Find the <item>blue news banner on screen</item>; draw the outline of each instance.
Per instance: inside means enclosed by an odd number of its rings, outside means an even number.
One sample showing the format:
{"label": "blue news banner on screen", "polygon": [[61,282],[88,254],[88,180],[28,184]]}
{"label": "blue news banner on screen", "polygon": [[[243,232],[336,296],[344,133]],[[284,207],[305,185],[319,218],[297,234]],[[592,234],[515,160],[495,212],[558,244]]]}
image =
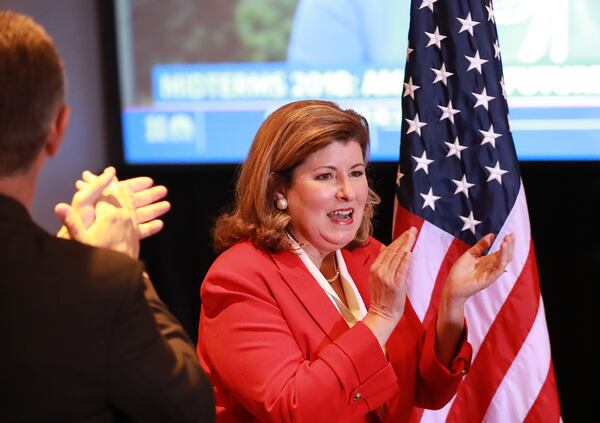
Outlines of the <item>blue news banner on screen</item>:
{"label": "blue news banner on screen", "polygon": [[[377,1],[351,3],[363,8],[363,24],[376,19],[377,8],[389,7],[390,28],[399,22],[401,35],[391,39],[389,30],[377,40],[377,31],[369,30],[371,46],[363,46],[360,58],[350,37],[360,32],[361,28],[347,28],[347,34],[327,30],[333,26],[324,21],[327,14],[301,9],[302,5],[320,2],[293,2],[291,28],[285,36],[286,50],[273,60],[252,60],[211,63],[154,62],[139,71],[148,74],[148,91],[122,103],[124,157],[128,164],[199,164],[238,163],[244,160],[255,133],[268,114],[289,101],[311,98],[328,99],[362,114],[367,118],[371,131],[370,161],[397,161],[403,119],[401,109],[408,22],[407,13],[394,12],[400,2],[407,8],[408,2]],[[600,3],[588,1],[552,0],[547,7],[532,7],[534,2],[495,0],[506,91],[508,97],[511,127],[519,158],[523,160],[600,160],[600,49],[589,48],[590,39],[600,37],[596,18],[600,19]]]}

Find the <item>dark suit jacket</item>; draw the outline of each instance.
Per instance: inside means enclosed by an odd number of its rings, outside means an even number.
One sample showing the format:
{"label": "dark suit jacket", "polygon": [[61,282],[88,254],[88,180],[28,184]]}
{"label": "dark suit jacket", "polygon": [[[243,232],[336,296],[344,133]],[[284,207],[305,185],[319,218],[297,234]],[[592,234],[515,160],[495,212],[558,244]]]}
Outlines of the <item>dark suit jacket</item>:
{"label": "dark suit jacket", "polygon": [[[465,337],[449,370],[435,356],[435,319],[425,328],[407,299],[404,315],[386,344],[387,357],[369,328],[360,321],[351,329],[296,254],[289,252],[271,254],[257,248],[247,240],[236,244],[219,256],[208,272],[201,288],[202,305],[197,353],[215,388],[217,404],[217,422],[222,423],[257,422],[364,423],[380,420],[392,423],[408,422],[412,406],[439,408],[449,401],[470,364],[472,350]],[[345,263],[366,305],[370,305],[369,270],[380,250],[381,244],[372,238],[365,246],[352,250],[342,250]]]}
{"label": "dark suit jacket", "polygon": [[150,282],[144,278],[142,265],[121,254],[50,236],[35,224],[24,207],[8,197],[0,196],[0,421],[105,422],[126,419],[144,422],[190,422],[213,421],[214,401],[209,383],[197,364],[194,352],[184,331],[157,296]]}

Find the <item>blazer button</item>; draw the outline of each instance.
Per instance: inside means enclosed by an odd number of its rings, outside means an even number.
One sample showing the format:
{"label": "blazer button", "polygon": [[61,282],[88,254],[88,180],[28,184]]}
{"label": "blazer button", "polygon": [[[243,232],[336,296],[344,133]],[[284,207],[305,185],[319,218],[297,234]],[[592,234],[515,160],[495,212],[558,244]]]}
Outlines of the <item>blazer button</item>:
{"label": "blazer button", "polygon": [[467,373],[468,372],[464,369],[462,370],[461,371],[461,375],[466,375]]}
{"label": "blazer button", "polygon": [[362,394],[360,392],[356,392],[353,398],[355,400],[353,401],[358,401],[362,399]]}

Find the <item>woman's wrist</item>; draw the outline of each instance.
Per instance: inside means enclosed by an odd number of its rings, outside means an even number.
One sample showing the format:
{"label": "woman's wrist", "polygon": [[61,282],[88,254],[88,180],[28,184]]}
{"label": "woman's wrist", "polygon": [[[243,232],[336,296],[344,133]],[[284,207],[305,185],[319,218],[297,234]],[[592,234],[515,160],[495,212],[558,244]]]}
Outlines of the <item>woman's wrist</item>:
{"label": "woman's wrist", "polygon": [[455,323],[462,326],[464,321],[464,308],[466,299],[457,297],[452,295],[446,291],[443,291],[440,300],[438,311],[438,320],[442,320],[450,324]]}
{"label": "woman's wrist", "polygon": [[437,315],[436,330],[436,339],[435,348],[437,357],[445,366],[449,368],[452,361],[458,350],[464,331],[464,308],[465,300],[453,297],[445,292],[443,292],[441,297]]}
{"label": "woman's wrist", "polygon": [[396,317],[383,315],[373,311],[370,309],[362,321],[372,332],[377,339],[381,347],[385,350],[385,345],[399,321],[401,316],[401,315]]}

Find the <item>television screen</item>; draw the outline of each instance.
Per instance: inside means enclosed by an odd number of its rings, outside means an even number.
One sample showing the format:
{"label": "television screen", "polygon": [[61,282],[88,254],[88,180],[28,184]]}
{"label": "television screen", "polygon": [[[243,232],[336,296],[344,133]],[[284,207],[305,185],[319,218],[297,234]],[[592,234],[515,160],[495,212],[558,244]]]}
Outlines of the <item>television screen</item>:
{"label": "television screen", "polygon": [[[201,164],[238,163],[243,161],[257,129],[268,114],[281,105],[294,100],[309,98],[329,99],[346,108],[353,108],[368,119],[371,133],[370,161],[398,161],[402,120],[401,106],[410,8],[409,0],[113,0],[121,106],[124,163],[130,164]],[[600,38],[600,2],[591,0],[494,0],[494,4],[512,132],[520,160],[600,160],[600,48],[591,48]],[[475,21],[490,17],[472,16]]]}

